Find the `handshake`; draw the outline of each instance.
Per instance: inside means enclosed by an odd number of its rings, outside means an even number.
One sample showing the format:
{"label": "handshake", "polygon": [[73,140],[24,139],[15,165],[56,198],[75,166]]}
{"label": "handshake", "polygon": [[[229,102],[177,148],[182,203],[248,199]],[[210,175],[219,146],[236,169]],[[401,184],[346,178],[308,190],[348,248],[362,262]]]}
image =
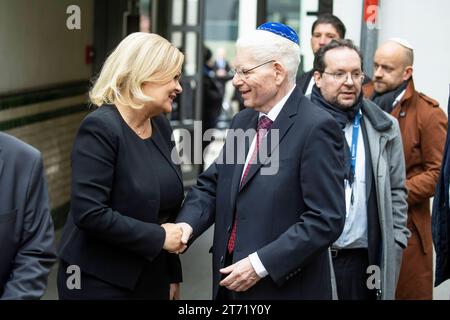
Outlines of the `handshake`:
{"label": "handshake", "polygon": [[183,222],[179,223],[165,223],[160,226],[165,230],[165,234],[166,234],[164,243],[163,248],[169,252],[179,254],[184,252],[187,247],[187,243],[192,235],[193,230],[191,226],[186,223]]}

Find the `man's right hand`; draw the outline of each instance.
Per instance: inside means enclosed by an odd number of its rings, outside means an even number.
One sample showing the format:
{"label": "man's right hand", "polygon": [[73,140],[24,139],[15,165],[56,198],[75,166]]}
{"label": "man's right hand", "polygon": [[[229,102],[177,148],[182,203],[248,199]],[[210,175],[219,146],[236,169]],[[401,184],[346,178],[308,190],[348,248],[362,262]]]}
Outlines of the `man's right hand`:
{"label": "man's right hand", "polygon": [[166,223],[161,225],[162,228],[164,228],[166,235],[164,243],[163,248],[164,249],[171,253],[179,253],[183,252],[186,248],[186,246],[182,241],[183,231],[184,231],[182,227],[176,224],[170,223]]}
{"label": "man's right hand", "polygon": [[181,242],[186,245],[187,245],[189,239],[192,237],[193,229],[190,225],[184,222],[177,223],[177,225],[181,227],[183,231],[183,234],[181,238]]}

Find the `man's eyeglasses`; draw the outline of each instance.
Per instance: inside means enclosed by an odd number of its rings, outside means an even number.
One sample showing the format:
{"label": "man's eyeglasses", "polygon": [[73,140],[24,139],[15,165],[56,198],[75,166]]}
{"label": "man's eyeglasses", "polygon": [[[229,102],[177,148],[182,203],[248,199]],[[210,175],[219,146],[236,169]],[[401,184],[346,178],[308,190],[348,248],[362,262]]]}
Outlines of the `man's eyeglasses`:
{"label": "man's eyeglasses", "polygon": [[240,78],[247,78],[250,72],[262,66],[272,62],[275,62],[275,60],[270,60],[263,63],[249,69],[232,69],[233,75],[237,74]]}
{"label": "man's eyeglasses", "polygon": [[336,81],[340,83],[346,82],[348,78],[348,74],[350,74],[353,81],[354,82],[361,82],[364,78],[364,73],[360,71],[348,72],[337,72],[333,73],[325,72],[325,71],[322,73],[327,74],[333,76],[335,80]]}

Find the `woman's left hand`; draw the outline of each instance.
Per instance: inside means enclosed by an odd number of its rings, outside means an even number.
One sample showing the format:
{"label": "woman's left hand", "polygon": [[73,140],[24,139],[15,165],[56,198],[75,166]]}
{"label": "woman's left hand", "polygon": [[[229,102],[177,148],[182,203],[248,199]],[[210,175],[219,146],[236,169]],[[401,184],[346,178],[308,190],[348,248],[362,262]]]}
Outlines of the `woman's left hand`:
{"label": "woman's left hand", "polygon": [[180,300],[180,283],[171,283],[170,286],[170,300]]}

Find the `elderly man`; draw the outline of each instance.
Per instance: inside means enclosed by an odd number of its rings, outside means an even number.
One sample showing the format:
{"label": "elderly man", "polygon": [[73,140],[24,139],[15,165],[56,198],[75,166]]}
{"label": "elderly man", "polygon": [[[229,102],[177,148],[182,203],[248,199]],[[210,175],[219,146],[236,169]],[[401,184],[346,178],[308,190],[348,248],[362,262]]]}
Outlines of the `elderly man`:
{"label": "elderly man", "polygon": [[[213,250],[213,298],[218,299],[332,299],[330,259],[326,248],[336,240],[342,231],[345,215],[344,186],[344,174],[342,154],[343,141],[338,124],[328,113],[315,106],[295,88],[295,79],[300,57],[297,34],[289,27],[278,23],[266,23],[237,41],[236,72],[232,82],[242,95],[246,108],[234,117],[221,156],[198,178],[197,185],[189,192],[178,218],[184,229],[185,242],[193,229],[192,241],[215,223]],[[239,143],[239,133],[256,132],[247,143]]]}
{"label": "elderly man", "polygon": [[374,59],[374,85],[375,93],[372,100],[384,110],[398,119],[402,137],[406,166],[406,186],[408,190],[408,227],[413,235],[408,241],[408,246],[404,252],[402,266],[396,295],[397,299],[432,299],[433,277],[433,265],[432,260],[433,254],[431,230],[430,199],[433,195],[439,177],[443,151],[446,137],[447,121],[445,114],[439,107],[438,102],[415,90],[413,78],[413,48],[407,41],[400,39],[393,39],[384,43],[377,49]]}
{"label": "elderly man", "polygon": [[42,160],[39,151],[19,140],[4,133],[0,133],[0,258],[0,299],[39,299],[44,294],[50,269],[56,260],[56,252],[54,246],[54,233],[52,221],[49,209],[49,201]]}
{"label": "elderly man", "polygon": [[363,72],[362,57],[357,47],[349,40],[334,40],[319,50],[314,61],[314,76],[316,84],[313,88],[311,100],[322,109],[326,110],[334,116],[340,125],[347,142],[343,150],[347,164],[345,185],[346,197],[346,218],[343,232],[331,248],[337,284],[338,299],[394,299],[397,280],[403,250],[406,246],[409,232],[406,226],[407,203],[406,199],[404,158],[400,134],[397,121],[370,101],[364,99],[362,93]]}

